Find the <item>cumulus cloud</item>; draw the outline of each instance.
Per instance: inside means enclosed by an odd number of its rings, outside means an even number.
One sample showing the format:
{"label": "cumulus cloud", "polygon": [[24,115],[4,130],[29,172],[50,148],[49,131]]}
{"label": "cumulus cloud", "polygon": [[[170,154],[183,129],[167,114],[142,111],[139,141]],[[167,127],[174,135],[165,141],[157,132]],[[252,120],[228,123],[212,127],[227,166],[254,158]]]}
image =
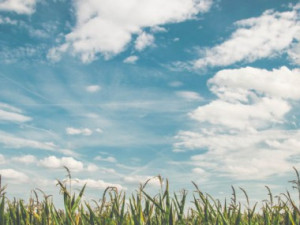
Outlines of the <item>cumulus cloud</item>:
{"label": "cumulus cloud", "polygon": [[298,88],[300,84],[300,69],[295,69],[291,70],[286,67],[282,67],[278,69],[274,69],[270,71],[263,69],[249,67],[238,69],[228,69],[219,71],[213,78],[208,81],[209,89],[221,99],[229,101],[242,101],[249,102],[250,100],[255,98],[254,95],[263,95],[270,98],[273,97],[278,98],[291,99],[295,100],[300,99],[300,89]]}
{"label": "cumulus cloud", "polygon": [[94,164],[89,164],[87,167],[87,171],[90,172],[94,172],[98,170],[99,168]]}
{"label": "cumulus cloud", "polygon": [[198,175],[206,176],[207,173],[204,169],[200,168],[195,168],[191,170],[193,171],[192,172]]}
{"label": "cumulus cloud", "polygon": [[88,128],[79,129],[71,127],[67,127],[69,128],[66,128],[66,133],[70,135],[81,135],[88,136],[92,135],[93,131]]}
{"label": "cumulus cloud", "polygon": [[[52,49],[51,51],[55,57],[53,58],[59,59],[58,55],[69,50],[80,57],[83,62],[89,62],[95,59],[100,52],[105,58],[109,58],[123,51],[132,39],[133,34],[141,34],[138,39],[141,39],[136,47],[139,49],[143,49],[149,41],[149,37],[143,33],[143,28],[151,28],[170,23],[176,23],[191,19],[199,13],[203,13],[208,11],[212,4],[212,0],[164,0],[166,1],[154,0],[150,1],[146,0],[133,0],[124,2],[123,0],[106,0],[102,1],[88,0],[75,0],[76,19],[77,21],[73,31],[65,36],[66,41],[63,45],[64,49],[59,46]],[[142,41],[148,40],[146,43]]]}
{"label": "cumulus cloud", "polygon": [[82,171],[84,167],[82,162],[78,161],[72,157],[66,157],[58,158],[55,156],[49,156],[39,161],[40,165],[41,165],[47,168],[54,169],[60,169],[64,167],[64,166],[68,168],[72,171]]}
{"label": "cumulus cloud", "polygon": [[91,85],[86,87],[86,91],[92,93],[98,92],[101,88],[99,85]]}
{"label": "cumulus cloud", "polygon": [[154,36],[150,34],[145,33],[147,32],[142,32],[138,37],[135,42],[135,49],[139,51],[141,51],[145,49],[145,48],[154,44],[154,40],[155,40]]}
{"label": "cumulus cloud", "polygon": [[130,176],[125,176],[123,179],[123,181],[127,184],[132,184],[136,185],[143,184],[148,181],[147,185],[156,186],[156,187],[160,187],[160,181],[157,177],[149,176],[132,175]]}
{"label": "cumulus cloud", "polygon": [[122,62],[132,64],[137,63],[135,62],[139,59],[138,56],[132,55],[134,56],[130,56],[123,60],[125,61]]}
{"label": "cumulus cloud", "polygon": [[116,183],[112,183],[106,182],[102,180],[86,179],[75,179],[73,185],[76,186],[82,187],[85,184],[87,184],[87,187],[95,189],[100,189],[102,190],[107,188],[108,187],[115,187],[119,190],[126,190],[126,188],[121,185]]}
{"label": "cumulus cloud", "polygon": [[214,133],[209,135],[199,132],[182,131],[176,136],[180,141],[175,144],[179,147],[183,147],[189,149],[208,149],[206,153],[195,155],[191,157],[191,164],[197,168],[199,167],[208,169],[222,176],[227,176],[241,180],[260,180],[276,174],[282,174],[290,171],[293,166],[300,166],[298,162],[293,161],[293,157],[299,157],[299,153],[297,149],[300,147],[300,144],[298,140],[300,133],[299,131],[267,130],[254,133],[245,132],[234,134],[224,134]]}
{"label": "cumulus cloud", "polygon": [[0,103],[0,120],[6,121],[21,122],[26,122],[31,120],[31,118],[22,114],[22,111],[19,109],[4,103]]}
{"label": "cumulus cloud", "polygon": [[263,128],[271,123],[278,123],[283,122],[283,118],[285,114],[289,112],[291,107],[286,101],[278,99],[266,98],[262,98],[257,102],[251,105],[238,103],[230,103],[225,101],[217,100],[212,102],[207,105],[198,107],[198,108],[189,114],[191,118],[196,120],[200,122],[208,122],[212,124],[224,126],[228,128],[232,128],[240,130],[251,130],[259,128]]}
{"label": "cumulus cloud", "polygon": [[17,171],[13,169],[2,169],[1,168],[0,173],[2,177],[2,178],[10,180],[10,182],[17,183],[23,183],[28,182],[28,176],[25,174],[21,172]]}
{"label": "cumulus cloud", "polygon": [[15,12],[19,14],[31,14],[34,12],[36,3],[36,0],[5,0],[0,2],[0,11],[8,11]]}
{"label": "cumulus cloud", "polygon": [[[203,166],[204,165],[197,165],[197,163],[191,163],[195,166],[197,166],[197,167],[196,167],[192,169],[192,173],[196,175],[198,180],[198,182],[204,183],[205,182],[209,181],[210,175],[210,173],[205,170]],[[200,166],[201,166],[203,167],[198,167]]]}
{"label": "cumulus cloud", "polygon": [[298,87],[300,84],[300,70],[297,69],[291,70],[285,67],[269,71],[262,69],[247,67],[242,69],[224,70],[220,71],[211,79],[208,82],[211,91],[217,95],[218,99],[198,108],[189,114],[190,117],[200,122],[208,122],[215,125],[219,125],[240,130],[254,130],[265,127],[271,124],[284,122],[284,117],[291,109],[291,104],[285,99],[291,99],[295,100],[300,99],[300,91]]}
{"label": "cumulus cloud", "polygon": [[151,27],[151,32],[155,33],[166,32],[168,32],[166,31],[168,30],[163,27],[157,26],[153,26],[155,27]]}
{"label": "cumulus cloud", "polygon": [[[299,11],[294,7],[291,11],[279,12],[268,10],[264,12],[261,16],[242,20],[239,21],[234,24],[237,28],[235,32],[231,35],[229,39],[220,44],[210,48],[203,49],[201,53],[202,57],[194,62],[194,66],[197,68],[204,68],[210,66],[212,67],[217,66],[225,66],[233,64],[237,62],[252,62],[256,60],[284,53],[291,47],[292,43],[299,41],[300,30]],[[290,54],[292,58],[297,57],[293,53],[296,51],[291,51]]]}
{"label": "cumulus cloud", "polygon": [[218,98],[207,104],[200,106],[189,114],[192,119],[199,122],[199,129],[188,131],[180,131],[176,137],[175,151],[183,151],[188,149],[196,151],[200,149],[203,154],[198,154],[191,157],[191,164],[195,166],[193,172],[199,172],[197,168],[201,168],[237,179],[264,179],[275,174],[281,174],[290,171],[291,167],[300,164],[292,159],[300,156],[297,150],[300,143],[298,140],[300,134],[299,130],[284,129],[289,125],[291,117],[290,113],[295,105],[295,101],[300,100],[300,89],[296,87],[300,84],[300,69],[295,69],[291,70],[285,67],[274,69],[270,71],[251,67],[220,71],[207,82],[210,89]]}
{"label": "cumulus cloud", "polygon": [[61,60],[61,55],[62,53],[67,51],[69,47],[69,45],[65,43],[66,44],[59,45],[61,46],[51,48],[48,52],[47,55],[47,59],[48,59],[53,62],[57,62]]}
{"label": "cumulus cloud", "polygon": [[0,24],[4,24],[15,25],[17,24],[17,21],[15,20],[13,20],[8,17],[0,17]]}

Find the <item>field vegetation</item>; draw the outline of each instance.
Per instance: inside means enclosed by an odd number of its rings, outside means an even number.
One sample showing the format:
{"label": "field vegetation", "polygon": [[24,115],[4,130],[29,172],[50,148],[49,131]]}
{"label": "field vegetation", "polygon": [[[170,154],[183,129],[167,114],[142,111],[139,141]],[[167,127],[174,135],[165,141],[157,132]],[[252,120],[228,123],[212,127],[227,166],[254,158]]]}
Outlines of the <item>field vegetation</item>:
{"label": "field vegetation", "polygon": [[[85,185],[77,192],[72,191],[71,180],[71,176],[68,170],[68,179],[62,181],[58,180],[57,184],[60,189],[63,199],[64,205],[64,209],[57,209],[53,203],[51,196],[48,196],[40,190],[33,190],[34,196],[26,203],[22,200],[15,199],[11,200],[7,199],[4,186],[0,191],[0,225],[86,225],[90,224],[95,225],[205,225],[300,225],[300,179],[298,171],[295,169],[296,175],[296,179],[290,182],[299,196],[296,203],[289,192],[283,193],[278,196],[273,196],[271,191],[267,186],[268,199],[251,207],[250,206],[248,195],[244,189],[240,188],[246,199],[246,204],[243,204],[237,200],[236,193],[236,189],[232,187],[232,195],[229,201],[222,202],[201,191],[198,186],[194,183],[195,190],[192,195],[192,206],[186,210],[187,200],[187,191],[183,191],[179,194],[173,194],[169,192],[169,185],[168,180],[162,181],[161,177],[157,177],[161,182],[161,191],[154,196],[151,196],[145,191],[148,181],[140,186],[138,190],[130,196],[126,196],[125,192],[120,191],[113,187],[108,187],[103,194],[101,200],[89,202],[84,201],[83,198],[86,186]],[[43,193],[43,199],[39,199],[38,191]]]}

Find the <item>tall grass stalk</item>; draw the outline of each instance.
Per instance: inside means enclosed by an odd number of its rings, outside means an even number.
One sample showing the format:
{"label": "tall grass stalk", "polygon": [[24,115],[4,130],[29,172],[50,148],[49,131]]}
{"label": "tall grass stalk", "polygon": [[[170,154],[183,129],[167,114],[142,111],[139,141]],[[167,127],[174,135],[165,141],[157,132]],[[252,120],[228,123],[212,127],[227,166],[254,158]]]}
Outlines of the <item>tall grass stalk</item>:
{"label": "tall grass stalk", "polygon": [[[76,194],[72,188],[72,179],[70,171],[66,168],[67,172],[67,179],[63,181],[57,180],[57,185],[63,198],[64,208],[60,209],[56,208],[52,200],[52,196],[48,196],[41,190],[37,189],[33,191],[27,204],[22,200],[15,199],[9,200],[5,194],[6,187],[0,187],[0,225],[110,225],[223,225],[300,225],[300,178],[298,171],[294,168],[296,175],[296,179],[291,182],[298,195],[299,199],[294,200],[288,191],[278,196],[273,196],[270,188],[266,185],[268,199],[263,201],[259,204],[250,205],[250,201],[247,192],[242,188],[238,189],[245,195],[246,203],[245,207],[238,201],[236,188],[232,187],[232,196],[229,202],[225,201],[224,203],[201,191],[197,184],[193,183],[195,190],[192,195],[192,206],[186,210],[188,192],[184,189],[179,193],[170,193],[168,180],[163,181],[160,176],[156,177],[160,181],[161,189],[156,195],[152,196],[146,192],[146,186],[150,180],[141,185],[135,193],[126,198],[125,192],[121,191],[114,187],[109,187],[105,189],[100,200],[88,202],[83,200],[86,184]],[[38,194],[43,194],[41,200]]]}

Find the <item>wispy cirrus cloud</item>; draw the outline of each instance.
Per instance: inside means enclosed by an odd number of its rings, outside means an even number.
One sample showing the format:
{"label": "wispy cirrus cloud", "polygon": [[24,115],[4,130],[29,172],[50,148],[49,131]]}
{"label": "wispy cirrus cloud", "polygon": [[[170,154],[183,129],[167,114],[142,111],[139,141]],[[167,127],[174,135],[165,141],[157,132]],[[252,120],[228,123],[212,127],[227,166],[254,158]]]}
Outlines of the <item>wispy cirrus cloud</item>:
{"label": "wispy cirrus cloud", "polygon": [[31,120],[31,118],[22,114],[22,110],[21,110],[10,105],[4,103],[0,103],[0,120],[4,121],[17,122],[26,122]]}
{"label": "wispy cirrus cloud", "polygon": [[28,148],[39,149],[48,150],[52,151],[58,148],[54,143],[50,142],[44,142],[33,140],[15,136],[5,132],[0,131],[0,143],[2,143],[5,147],[12,148]]}
{"label": "wispy cirrus cloud", "polygon": [[103,161],[112,163],[116,163],[117,161],[115,157],[109,156],[106,157],[102,156],[97,156],[93,159],[99,161]]}
{"label": "wispy cirrus cloud", "polygon": [[196,92],[190,91],[189,91],[178,91],[177,90],[176,95],[189,101],[199,101],[204,99]]}
{"label": "wispy cirrus cloud", "polygon": [[33,155],[22,155],[24,156],[13,157],[12,159],[13,161],[25,164],[30,164],[35,163],[37,162],[37,158]]}

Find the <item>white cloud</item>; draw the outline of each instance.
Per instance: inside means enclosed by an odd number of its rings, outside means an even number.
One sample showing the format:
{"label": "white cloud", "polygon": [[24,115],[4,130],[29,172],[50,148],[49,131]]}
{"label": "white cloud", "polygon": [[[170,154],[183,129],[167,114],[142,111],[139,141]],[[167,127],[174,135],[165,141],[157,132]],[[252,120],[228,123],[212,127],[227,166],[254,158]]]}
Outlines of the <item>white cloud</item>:
{"label": "white cloud", "polygon": [[300,137],[300,131],[268,130],[266,131],[259,131],[256,133],[245,132],[233,134],[221,134],[215,133],[211,135],[206,135],[200,132],[193,132],[183,131],[179,133],[177,137],[180,141],[176,145],[180,148],[184,147],[186,149],[208,149],[206,153],[195,155],[191,158],[191,164],[197,167],[201,167],[212,171],[220,176],[228,176],[240,180],[251,180],[256,179],[258,180],[265,179],[270,176],[275,175],[282,174],[290,171],[293,166],[300,166],[298,162],[292,162],[293,157],[299,157],[299,153],[297,150],[300,146],[300,142],[296,140]]}
{"label": "white cloud", "polygon": [[0,109],[0,120],[8,121],[23,122],[30,121],[31,119],[30,117],[24,116],[24,115],[12,112],[5,111]]}
{"label": "white cloud", "polygon": [[123,60],[125,61],[122,62],[132,64],[136,63],[136,62],[139,58],[137,56],[133,55],[134,56],[130,56]]}
{"label": "white cloud", "polygon": [[114,169],[110,168],[106,168],[102,167],[101,169],[101,173],[102,172],[106,174],[112,174],[116,175],[117,173]]}
{"label": "white cloud", "polygon": [[205,182],[209,181],[210,175],[210,173],[204,169],[200,167],[197,164],[198,163],[193,163],[191,164],[195,164],[197,165],[194,165],[199,167],[196,167],[192,169],[192,173],[196,175],[198,180],[198,182],[204,183]]}
{"label": "white cloud", "polygon": [[31,155],[23,155],[25,156],[16,157],[12,158],[13,161],[26,164],[31,164],[36,162],[37,160],[35,156]]}
{"label": "white cloud", "polygon": [[202,150],[202,153],[193,156],[190,163],[195,167],[193,172],[200,172],[195,168],[202,168],[213,172],[219,176],[227,176],[237,179],[265,179],[273,175],[286,173],[294,166],[299,166],[298,162],[293,159],[300,157],[299,150],[300,144],[299,140],[300,134],[300,130],[294,130],[286,129],[291,122],[292,115],[290,113],[298,103],[294,102],[300,99],[300,92],[299,88],[300,80],[300,69],[290,70],[284,67],[270,71],[256,68],[247,67],[245,68],[230,70],[221,70],[212,78],[208,82],[209,88],[218,98],[205,105],[200,106],[195,110],[189,114],[191,118],[199,122],[199,128],[191,131],[180,131],[176,137],[177,142],[174,146],[176,151],[195,150]]}
{"label": "white cloud", "polygon": [[189,114],[191,118],[196,120],[200,122],[208,122],[215,125],[220,125],[224,126],[228,128],[232,128],[242,130],[251,130],[264,127],[273,123],[282,123],[284,115],[289,112],[291,107],[288,103],[282,100],[278,99],[266,98],[262,98],[256,103],[251,105],[238,103],[230,103],[225,101],[219,100],[214,101],[205,106],[201,106]]}
{"label": "white cloud", "polygon": [[111,156],[105,157],[101,156],[97,156],[96,158],[95,156],[95,160],[100,161],[110,162],[113,163],[117,162],[116,158],[115,158]]}
{"label": "white cloud", "polygon": [[298,88],[300,84],[300,70],[296,69],[290,70],[284,67],[270,71],[256,68],[247,67],[245,68],[219,71],[213,78],[208,81],[210,90],[218,96],[218,99],[198,108],[189,114],[194,119],[200,122],[208,122],[215,125],[219,125],[240,130],[254,130],[268,126],[272,124],[280,123],[284,123],[284,117],[291,109],[291,104],[285,99],[291,99],[295,100],[300,99],[300,89]]}
{"label": "white cloud", "polygon": [[17,183],[23,183],[28,182],[28,176],[25,174],[21,172],[17,171],[13,169],[2,169],[1,168],[0,173],[2,177],[2,178],[10,180],[10,182]]}
{"label": "white cloud", "polygon": [[52,62],[56,62],[60,61],[61,57],[61,54],[64,52],[66,52],[69,46],[68,44],[63,44],[60,46],[51,48],[48,52],[47,55],[47,59],[51,60]]}
{"label": "white cloud", "polygon": [[0,102],[0,108],[4,110],[11,111],[11,112],[22,113],[22,109],[21,111],[20,109],[10,105],[3,103]]}
{"label": "white cloud", "polygon": [[27,139],[13,136],[9,134],[4,132],[0,132],[0,143],[4,144],[6,147],[13,148],[30,148],[39,149],[50,150],[54,150],[57,148],[53,143],[49,142],[41,142],[34,140]]}
{"label": "white cloud", "polygon": [[39,161],[40,165],[41,165],[47,168],[54,169],[60,169],[64,167],[65,166],[71,170],[76,172],[78,171],[82,171],[83,169],[83,163],[79,161],[78,161],[72,157],[66,157],[58,158],[54,156],[50,156],[48,157],[43,159]]}
{"label": "white cloud", "polygon": [[167,30],[163,27],[157,26],[153,26],[155,27],[151,27],[151,32],[156,33],[163,32],[167,32]]}
{"label": "white cloud", "polygon": [[36,44],[34,45],[29,45],[18,47],[10,48],[6,46],[2,48],[2,51],[0,51],[0,59],[1,61],[7,63],[5,64],[10,64],[15,63],[26,58],[26,59],[30,58],[31,59],[35,57],[39,57],[42,58],[42,53],[45,49],[45,46],[41,44]]}
{"label": "white cloud", "polygon": [[288,52],[288,55],[291,61],[295,64],[300,65],[300,36],[298,39],[298,43],[296,43],[292,44],[292,45]]}
{"label": "white cloud", "polygon": [[5,24],[16,25],[17,23],[17,21],[15,20],[13,20],[8,17],[1,17],[0,15],[0,24]]}
{"label": "white cloud", "polygon": [[0,164],[5,164],[6,162],[6,161],[5,157],[1,154],[0,155]]}
{"label": "white cloud", "polygon": [[31,120],[31,118],[24,115],[22,115],[22,111],[21,110],[7,104],[1,103],[0,104],[0,120],[6,121],[21,122],[26,122]]}
{"label": "white cloud", "polygon": [[290,11],[278,12],[270,10],[266,11],[259,17],[251,18],[239,21],[235,23],[237,30],[232,34],[230,38],[222,43],[211,48],[204,49],[202,52],[203,56],[193,63],[196,68],[203,68],[209,66],[224,66],[243,61],[248,62],[252,62],[256,60],[284,53],[298,37],[299,41],[299,32],[300,28],[299,15],[298,10],[294,9]]}
{"label": "white cloud", "polygon": [[99,119],[99,115],[94,113],[88,113],[87,112],[86,117],[93,119]]}
{"label": "white cloud", "polygon": [[36,3],[36,0],[5,0],[0,2],[0,11],[10,11],[15,12],[19,14],[31,14],[34,12]]}
{"label": "white cloud", "polygon": [[57,183],[56,179],[55,181],[51,179],[49,179],[38,177],[33,177],[35,178],[30,178],[30,182],[32,182],[33,183],[35,188],[39,188],[43,190],[46,188],[48,188],[52,186],[52,187],[57,184]]}
{"label": "white cloud", "polygon": [[214,93],[221,99],[231,101],[241,101],[248,102],[255,97],[255,92],[259,95],[263,95],[270,97],[289,99],[293,99],[295,100],[300,99],[300,69],[295,69],[291,70],[286,67],[282,67],[278,69],[274,69],[270,71],[263,69],[248,67],[239,69],[228,69],[219,71],[213,78],[208,81],[209,89]]}
{"label": "white cloud", "polygon": [[[76,18],[77,22],[72,32],[65,36],[66,41],[65,45],[75,54],[80,56],[83,62],[89,62],[95,59],[98,53],[101,53],[106,59],[123,51],[132,39],[132,35],[143,33],[143,28],[147,27],[151,28],[170,23],[176,23],[191,19],[199,13],[203,13],[208,11],[212,4],[212,0],[164,0],[166,1],[154,0],[150,1],[146,0],[132,0],[128,1],[118,0],[106,0],[102,1],[90,0],[75,0]],[[52,51],[60,54],[67,51],[67,49],[59,49],[59,47]]]}
{"label": "white cloud", "polygon": [[66,129],[66,133],[70,135],[81,135],[88,136],[92,135],[93,132],[91,132],[93,131],[87,128],[80,129],[69,127],[67,128]]}
{"label": "white cloud", "polygon": [[170,82],[169,85],[169,86],[177,88],[175,87],[179,87],[183,85],[183,83],[179,81],[172,81],[174,82]]}
{"label": "white cloud", "polygon": [[103,134],[103,130],[100,128],[96,128],[95,130],[96,132],[101,134],[102,132]]}
{"label": "white cloud", "polygon": [[187,91],[178,91],[177,90],[176,95],[189,101],[200,101],[204,99],[196,92],[188,91]]}
{"label": "white cloud", "polygon": [[151,46],[154,44],[154,40],[155,40],[154,36],[150,34],[145,33],[147,32],[142,32],[138,37],[135,42],[135,49],[139,51],[141,51],[145,49],[146,47]]}
{"label": "white cloud", "polygon": [[207,173],[204,169],[200,168],[195,168],[191,170],[193,171],[192,172],[197,174],[198,175],[206,176]]}
{"label": "white cloud", "polygon": [[160,182],[158,178],[157,177],[149,176],[131,175],[133,176],[125,176],[123,179],[126,184],[132,184],[136,185],[143,184],[147,181],[149,180],[150,181],[146,184],[149,185],[159,187],[160,187]]}
{"label": "white cloud", "polygon": [[92,93],[98,92],[101,88],[99,85],[91,85],[86,87],[86,91]]}
{"label": "white cloud", "polygon": [[99,168],[94,164],[89,164],[87,167],[87,171],[90,172],[94,172],[98,170]]}
{"label": "white cloud", "polygon": [[79,154],[74,152],[73,150],[67,149],[60,149],[60,152],[65,155],[77,157],[79,156]]}
{"label": "white cloud", "polygon": [[123,190],[126,189],[126,188],[119,184],[106,182],[102,180],[86,179],[75,179],[74,183],[73,184],[74,186],[78,186],[81,187],[85,184],[87,184],[87,187],[95,189],[100,189],[102,190],[107,188],[108,187],[115,187],[119,190]]}

